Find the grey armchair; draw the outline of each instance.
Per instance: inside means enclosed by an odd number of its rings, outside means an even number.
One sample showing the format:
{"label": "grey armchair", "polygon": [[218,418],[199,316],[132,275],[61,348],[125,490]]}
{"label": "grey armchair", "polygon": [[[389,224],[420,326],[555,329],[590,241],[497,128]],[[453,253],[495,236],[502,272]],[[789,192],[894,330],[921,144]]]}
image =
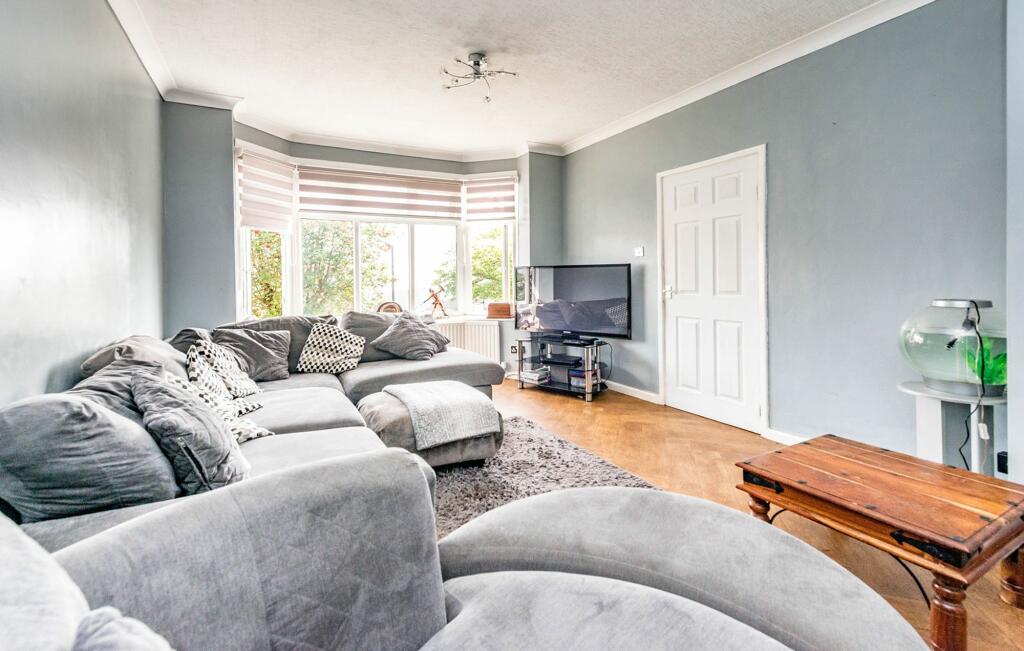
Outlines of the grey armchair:
{"label": "grey armchair", "polygon": [[[113,606],[148,625],[178,649],[534,649],[541,648],[838,649],[925,649],[923,641],[890,606],[853,576],[810,547],[743,514],[698,500],[640,489],[585,489],[562,491],[517,502],[484,515],[437,544],[428,483],[411,453],[391,449],[326,460],[275,472],[156,510],[80,541],[51,555],[81,590],[90,607]],[[0,545],[16,535],[31,543],[15,526],[0,529]],[[8,612],[0,589],[0,627]],[[0,585],[9,580],[0,568]]]}

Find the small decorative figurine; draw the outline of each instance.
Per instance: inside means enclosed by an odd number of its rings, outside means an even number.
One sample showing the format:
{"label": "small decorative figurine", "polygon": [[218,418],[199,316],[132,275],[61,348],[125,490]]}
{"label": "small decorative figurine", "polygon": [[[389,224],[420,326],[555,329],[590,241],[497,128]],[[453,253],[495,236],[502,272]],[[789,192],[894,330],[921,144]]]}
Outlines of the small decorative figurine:
{"label": "small decorative figurine", "polygon": [[431,303],[431,317],[435,316],[437,310],[440,309],[442,315],[447,317],[448,314],[439,295],[445,291],[444,287],[439,285],[434,285],[429,288],[429,296],[423,303]]}

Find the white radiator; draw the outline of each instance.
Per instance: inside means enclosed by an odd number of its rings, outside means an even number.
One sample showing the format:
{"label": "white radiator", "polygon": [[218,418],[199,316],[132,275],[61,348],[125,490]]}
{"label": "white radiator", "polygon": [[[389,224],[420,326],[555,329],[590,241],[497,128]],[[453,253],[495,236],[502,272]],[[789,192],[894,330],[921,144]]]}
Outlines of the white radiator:
{"label": "white radiator", "polygon": [[497,363],[501,364],[500,330],[498,321],[476,320],[478,321],[441,321],[434,324],[435,328],[450,339],[453,346],[478,353]]}

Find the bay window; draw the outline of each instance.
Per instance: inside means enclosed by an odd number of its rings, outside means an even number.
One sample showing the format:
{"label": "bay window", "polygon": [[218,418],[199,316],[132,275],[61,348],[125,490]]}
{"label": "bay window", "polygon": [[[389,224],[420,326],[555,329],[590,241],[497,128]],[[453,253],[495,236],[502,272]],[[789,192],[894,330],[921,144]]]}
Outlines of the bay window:
{"label": "bay window", "polygon": [[374,311],[384,302],[395,302],[410,312],[429,312],[429,291],[438,290],[449,314],[481,314],[489,301],[511,301],[515,246],[515,178],[507,175],[478,178],[409,176],[298,165],[245,152],[240,155],[238,170],[240,285],[239,316],[272,316],[282,314],[340,314],[349,310]]}

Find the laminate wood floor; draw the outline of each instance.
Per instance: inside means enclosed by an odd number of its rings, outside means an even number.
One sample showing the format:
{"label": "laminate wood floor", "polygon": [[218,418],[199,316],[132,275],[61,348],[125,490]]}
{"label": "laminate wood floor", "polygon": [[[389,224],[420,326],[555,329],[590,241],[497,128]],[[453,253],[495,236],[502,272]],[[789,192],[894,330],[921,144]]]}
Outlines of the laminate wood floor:
{"label": "laminate wood floor", "polygon": [[[572,397],[530,388],[519,390],[516,383],[508,380],[494,390],[494,399],[503,416],[526,416],[551,431],[643,478],[662,489],[697,496],[747,512],[745,494],[735,488],[741,477],[734,462],[781,446],[752,433],[668,407],[656,405],[614,392],[606,392],[589,404]],[[887,599],[923,636],[928,634],[928,609],[911,579],[891,556],[793,514],[784,513],[777,518],[774,525],[804,540],[846,567]],[[1024,649],[1024,611],[1005,604],[998,597],[998,567],[968,590],[967,604],[970,649],[977,651]],[[930,593],[931,574],[914,567],[915,573]]]}

